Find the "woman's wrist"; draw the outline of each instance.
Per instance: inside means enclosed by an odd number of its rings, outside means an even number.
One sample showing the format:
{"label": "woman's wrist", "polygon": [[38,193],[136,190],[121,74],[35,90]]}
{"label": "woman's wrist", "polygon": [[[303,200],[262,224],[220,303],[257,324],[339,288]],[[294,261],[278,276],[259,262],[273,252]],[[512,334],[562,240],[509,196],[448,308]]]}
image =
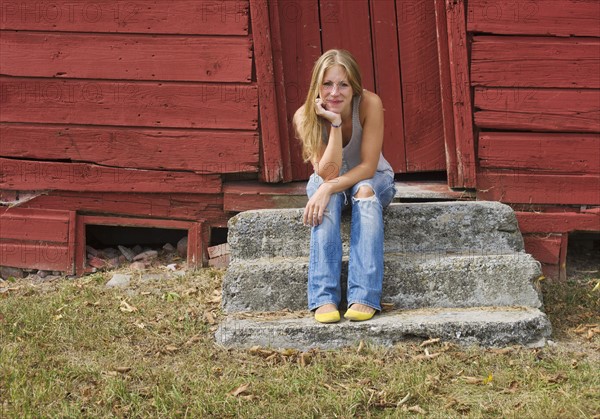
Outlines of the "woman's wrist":
{"label": "woman's wrist", "polygon": [[342,122],[340,118],[339,120],[330,121],[331,126],[334,128],[340,128],[342,126]]}

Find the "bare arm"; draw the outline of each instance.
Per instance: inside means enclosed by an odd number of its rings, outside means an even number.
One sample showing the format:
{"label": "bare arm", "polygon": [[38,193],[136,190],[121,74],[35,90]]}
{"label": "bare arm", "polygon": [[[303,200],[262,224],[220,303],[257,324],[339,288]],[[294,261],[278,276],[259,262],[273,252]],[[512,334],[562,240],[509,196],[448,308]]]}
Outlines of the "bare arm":
{"label": "bare arm", "polygon": [[[366,113],[363,128],[363,133],[361,149],[361,163],[344,174],[330,179],[325,179],[326,182],[322,186],[326,187],[331,194],[343,191],[351,187],[362,180],[372,178],[376,172],[383,141],[384,126],[382,102],[378,96],[371,93],[368,98],[366,103],[364,104]],[[341,131],[340,133],[340,143],[341,141]]]}

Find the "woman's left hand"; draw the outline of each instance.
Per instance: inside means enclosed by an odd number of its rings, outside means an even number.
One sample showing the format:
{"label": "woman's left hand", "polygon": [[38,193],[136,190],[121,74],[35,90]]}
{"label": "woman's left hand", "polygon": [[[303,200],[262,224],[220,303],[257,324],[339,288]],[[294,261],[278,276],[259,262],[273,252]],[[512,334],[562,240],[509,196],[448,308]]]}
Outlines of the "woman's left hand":
{"label": "woman's left hand", "polygon": [[303,221],[304,225],[316,226],[322,223],[324,213],[330,200],[331,194],[325,184],[321,184],[309,200],[304,210],[303,217]]}

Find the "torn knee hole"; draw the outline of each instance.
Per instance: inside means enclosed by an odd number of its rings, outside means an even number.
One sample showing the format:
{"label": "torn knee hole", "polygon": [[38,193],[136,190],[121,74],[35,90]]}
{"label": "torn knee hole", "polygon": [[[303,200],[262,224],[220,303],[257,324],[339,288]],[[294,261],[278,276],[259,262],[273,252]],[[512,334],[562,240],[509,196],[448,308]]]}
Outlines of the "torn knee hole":
{"label": "torn knee hole", "polygon": [[354,196],[354,198],[359,199],[365,199],[372,200],[375,196],[375,194],[372,188],[368,186],[361,186],[358,190]]}

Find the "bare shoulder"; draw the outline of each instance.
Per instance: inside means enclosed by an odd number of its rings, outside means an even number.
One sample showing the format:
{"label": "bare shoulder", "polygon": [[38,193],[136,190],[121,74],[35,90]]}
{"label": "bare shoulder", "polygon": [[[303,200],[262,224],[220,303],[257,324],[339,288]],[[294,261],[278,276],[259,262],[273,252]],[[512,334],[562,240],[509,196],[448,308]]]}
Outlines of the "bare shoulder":
{"label": "bare shoulder", "polygon": [[379,96],[375,93],[364,89],[363,92],[360,104],[360,117],[362,122],[369,118],[377,117],[383,114],[383,105],[381,100]]}

